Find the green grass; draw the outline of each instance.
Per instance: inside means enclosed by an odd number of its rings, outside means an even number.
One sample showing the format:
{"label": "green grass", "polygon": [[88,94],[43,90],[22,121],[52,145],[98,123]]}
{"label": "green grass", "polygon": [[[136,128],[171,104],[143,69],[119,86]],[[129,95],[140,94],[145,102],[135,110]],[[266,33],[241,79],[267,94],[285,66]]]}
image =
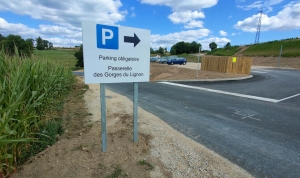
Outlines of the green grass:
{"label": "green grass", "polygon": [[62,120],[59,118],[51,120],[50,120],[46,122],[39,125],[39,129],[37,131],[35,138],[39,140],[41,142],[33,142],[32,144],[28,144],[27,147],[22,150],[22,154],[18,161],[18,164],[22,164],[28,160],[28,158],[35,156],[38,153],[42,151],[48,147],[49,146],[53,145],[57,140],[57,135],[61,135],[64,131],[62,125]]}
{"label": "green grass", "polygon": [[271,56],[278,56],[280,52],[280,47],[283,46],[282,53],[282,57],[295,57],[300,56],[300,39],[293,39],[291,40],[272,41],[270,42],[262,43],[249,46],[249,48],[244,51],[243,55],[248,56],[262,56],[266,57]]}
{"label": "green grass", "polygon": [[137,165],[147,165],[146,171],[147,170],[153,170],[154,168],[154,167],[151,163],[147,162],[144,158],[143,160],[139,160],[137,163]]}
{"label": "green grass", "polygon": [[34,50],[34,55],[37,57],[42,59],[45,58],[49,59],[49,60],[62,63],[64,66],[73,69],[71,68],[75,68],[75,65],[77,61],[74,55],[74,53],[77,51],[74,49],[58,49],[56,50]]}
{"label": "green grass", "polygon": [[237,52],[240,50],[239,46],[231,46],[233,47],[225,48],[219,48],[215,50],[208,52],[207,55],[211,55],[222,56],[232,56]]}
{"label": "green grass", "polygon": [[124,170],[122,170],[120,165],[117,165],[114,170],[111,174],[105,177],[106,178],[115,178],[124,177],[123,175],[122,177],[123,171]]}

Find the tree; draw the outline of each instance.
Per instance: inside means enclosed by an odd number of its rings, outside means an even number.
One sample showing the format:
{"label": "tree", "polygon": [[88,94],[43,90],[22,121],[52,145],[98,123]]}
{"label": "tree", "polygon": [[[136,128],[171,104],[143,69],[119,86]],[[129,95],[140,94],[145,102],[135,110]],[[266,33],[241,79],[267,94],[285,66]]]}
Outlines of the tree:
{"label": "tree", "polygon": [[176,53],[179,54],[185,53],[185,42],[183,41],[176,43],[175,46]]}
{"label": "tree", "polygon": [[46,49],[50,48],[49,47],[49,41],[47,40],[42,40],[45,50]]}
{"label": "tree", "polygon": [[159,47],[158,53],[161,55],[165,54],[164,53],[164,49],[161,47]]}
{"label": "tree", "polygon": [[53,43],[49,42],[49,49],[52,49],[53,47]]}
{"label": "tree", "polygon": [[[10,34],[0,42],[0,48],[4,48],[4,51],[9,55],[13,55],[17,52],[18,52],[20,56],[24,55],[27,56],[31,56],[31,55],[33,52],[33,46],[28,42],[21,38],[22,37],[18,35],[14,35]],[[18,51],[16,51],[15,52],[15,47],[16,47]]]}
{"label": "tree", "polygon": [[189,42],[185,42],[184,49],[184,53],[191,53],[191,44]]}
{"label": "tree", "polygon": [[79,67],[84,67],[83,56],[83,45],[81,45],[79,51],[75,52],[74,55],[76,57],[77,61],[76,65],[74,66]]}
{"label": "tree", "polygon": [[[201,44],[194,41],[191,43],[191,47],[190,47],[191,49],[191,53],[198,53],[199,51],[199,47],[203,46]],[[201,48],[200,49],[201,51]]]}
{"label": "tree", "polygon": [[217,49],[217,44],[215,42],[211,42],[209,45],[209,46],[212,52],[214,49]]}
{"label": "tree", "polygon": [[36,46],[37,49],[40,50],[44,50],[45,48],[44,44],[43,43],[43,39],[40,37],[39,36],[36,40],[37,45]]}
{"label": "tree", "polygon": [[170,51],[171,55],[176,55],[176,49],[172,47]]}
{"label": "tree", "polygon": [[165,47],[164,51],[165,49],[165,53],[167,53],[167,48]]}
{"label": "tree", "polygon": [[32,46],[33,49],[34,43],[34,39],[30,38],[28,38],[27,37],[26,42]]}
{"label": "tree", "polygon": [[150,54],[154,54],[154,52],[153,48],[150,47]]}
{"label": "tree", "polygon": [[230,48],[231,46],[232,45],[228,42],[224,47],[225,48]]}
{"label": "tree", "polygon": [[3,37],[1,33],[0,36],[0,41],[4,40],[5,39],[4,35]]}

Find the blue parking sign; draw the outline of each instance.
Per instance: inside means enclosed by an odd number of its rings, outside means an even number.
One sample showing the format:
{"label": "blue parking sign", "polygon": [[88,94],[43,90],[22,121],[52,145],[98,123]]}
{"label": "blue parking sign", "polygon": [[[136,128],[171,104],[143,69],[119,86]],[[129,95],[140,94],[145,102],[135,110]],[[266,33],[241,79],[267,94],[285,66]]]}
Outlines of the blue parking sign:
{"label": "blue parking sign", "polygon": [[112,49],[118,50],[119,48],[119,31],[118,27],[112,26],[102,25],[98,24],[96,25],[97,43],[97,48]]}

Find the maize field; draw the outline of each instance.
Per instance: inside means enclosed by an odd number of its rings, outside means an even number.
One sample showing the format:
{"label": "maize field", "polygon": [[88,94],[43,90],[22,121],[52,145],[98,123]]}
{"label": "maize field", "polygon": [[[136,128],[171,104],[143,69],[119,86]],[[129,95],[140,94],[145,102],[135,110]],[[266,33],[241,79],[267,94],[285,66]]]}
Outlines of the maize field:
{"label": "maize field", "polygon": [[0,53],[0,136],[0,161],[1,165],[0,170],[0,178],[9,176],[10,173],[15,171],[18,165],[18,161],[22,156],[23,151],[27,149],[30,145],[30,143],[40,141],[35,137],[39,128],[39,124],[47,121],[46,113],[50,111],[52,106],[70,89],[73,81],[73,76],[71,70],[65,67],[59,63],[40,58],[34,57],[30,58],[16,54],[13,56],[6,55],[3,50]]}

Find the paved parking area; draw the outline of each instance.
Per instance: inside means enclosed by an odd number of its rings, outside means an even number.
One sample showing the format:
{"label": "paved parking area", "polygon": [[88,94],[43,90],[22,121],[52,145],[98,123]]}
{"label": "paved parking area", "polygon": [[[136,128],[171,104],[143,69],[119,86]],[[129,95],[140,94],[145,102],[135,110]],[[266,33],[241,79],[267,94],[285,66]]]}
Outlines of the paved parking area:
{"label": "paved parking area", "polygon": [[211,92],[219,93],[224,94],[242,97],[254,99],[262,100],[275,103],[290,99],[296,97],[300,97],[300,71],[296,70],[287,70],[265,69],[254,69],[250,71],[254,78],[237,81],[206,82],[194,82],[190,81],[182,82],[174,82],[178,86],[204,90]]}

